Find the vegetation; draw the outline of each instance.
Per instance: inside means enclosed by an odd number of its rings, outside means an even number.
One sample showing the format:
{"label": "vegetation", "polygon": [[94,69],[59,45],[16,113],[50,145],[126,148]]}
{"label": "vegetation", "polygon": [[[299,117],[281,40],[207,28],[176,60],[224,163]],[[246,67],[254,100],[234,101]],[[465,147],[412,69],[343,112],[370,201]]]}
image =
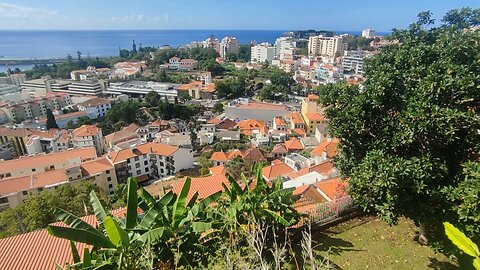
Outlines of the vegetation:
{"label": "vegetation", "polygon": [[105,117],[105,121],[100,124],[101,128],[105,130],[104,134],[108,134],[112,131],[120,130],[121,128],[130,124],[135,123],[139,121],[139,110],[140,106],[138,102],[133,100],[131,100],[124,102],[120,102],[112,105],[111,109],[108,110]]}
{"label": "vegetation", "polygon": [[213,77],[222,75],[225,69],[224,69],[222,65],[217,62],[213,59],[209,59],[200,63],[200,68],[205,71],[209,71]]}
{"label": "vegetation", "polygon": [[453,244],[454,244],[466,254],[473,258],[473,265],[477,270],[480,269],[480,252],[478,246],[462,232],[455,227],[451,224],[447,222],[444,222],[444,226],[447,237],[451,240]]}
{"label": "vegetation", "polygon": [[56,122],[55,116],[54,115],[50,109],[47,109],[46,112],[46,129],[48,130],[53,129],[57,129],[59,128]]}
{"label": "vegetation", "polygon": [[26,77],[33,79],[37,79],[42,77],[48,75],[54,78],[62,78],[69,79],[71,71],[76,70],[80,70],[85,69],[89,66],[93,66],[97,68],[101,68],[110,67],[110,64],[98,58],[91,58],[89,57],[85,59],[81,58],[81,52],[79,57],[75,62],[71,56],[67,56],[67,60],[59,64],[54,64],[50,65],[44,64],[37,64],[32,67],[32,69],[25,71]]}
{"label": "vegetation", "polygon": [[197,108],[191,105],[187,105],[177,104],[171,103],[166,100],[160,100],[158,106],[158,113],[161,119],[170,120],[176,118],[178,118],[184,120],[188,120],[193,116],[196,114]]}
{"label": "vegetation", "polygon": [[463,9],[451,11],[443,18],[443,25],[432,27],[433,20],[429,12],[420,13],[418,21],[405,30],[395,30],[392,37],[398,40],[399,44],[384,48],[381,53],[371,58],[366,62],[364,70],[367,79],[362,89],[341,83],[324,87],[320,91],[321,102],[325,106],[331,134],[340,139],[340,153],[335,162],[344,177],[349,178],[350,193],[365,210],[375,212],[382,220],[395,225],[401,215],[410,218],[419,225],[421,243],[444,235],[439,230],[443,218],[462,229],[473,241],[478,241],[480,234],[480,168],[478,156],[480,149],[479,85],[480,79],[477,75],[480,68],[480,32],[464,28],[479,25],[478,15],[480,10]]}
{"label": "vegetation", "polygon": [[[70,227],[48,226],[49,234],[72,241],[85,243],[93,246],[92,252],[85,249],[83,259],[79,258],[75,245],[71,244],[76,269],[89,269],[97,267],[106,267],[120,269],[169,269],[183,267],[190,268],[208,264],[210,255],[214,255],[218,247],[226,241],[238,244],[243,237],[239,232],[250,228],[257,223],[267,224],[272,227],[271,233],[278,233],[297,222],[299,217],[292,207],[292,189],[282,190],[280,182],[276,182],[270,187],[265,183],[261,175],[261,168],[258,168],[255,187],[250,188],[251,184],[243,176],[243,189],[235,180],[230,180],[230,187],[224,185],[225,193],[218,192],[198,201],[198,192],[188,199],[191,180],[187,178],[179,195],[170,191],[157,200],[142,188],[138,189],[136,179],[129,178],[126,190],[127,203],[125,220],[121,220],[108,213],[98,199],[95,192],[90,192],[90,201],[100,227],[96,229],[67,211],[58,209],[54,212],[58,219],[66,223]],[[137,215],[137,208],[141,208],[144,215]],[[268,235],[270,240],[273,235]]]}
{"label": "vegetation", "polygon": [[92,213],[92,208],[84,206],[88,201],[89,193],[93,190],[100,193],[99,188],[90,181],[85,181],[76,186],[68,185],[62,185],[55,189],[49,190],[44,190],[38,193],[33,193],[29,194],[29,198],[15,208],[11,208],[4,211],[0,212],[0,238],[6,237],[38,229],[44,228],[49,224],[56,220],[53,210],[58,207],[66,210],[76,215],[86,215]]}
{"label": "vegetation", "polygon": [[223,80],[219,80],[215,81],[215,87],[217,94],[218,98],[225,98],[232,99],[244,96],[246,92],[246,86],[245,79],[242,77],[230,77]]}

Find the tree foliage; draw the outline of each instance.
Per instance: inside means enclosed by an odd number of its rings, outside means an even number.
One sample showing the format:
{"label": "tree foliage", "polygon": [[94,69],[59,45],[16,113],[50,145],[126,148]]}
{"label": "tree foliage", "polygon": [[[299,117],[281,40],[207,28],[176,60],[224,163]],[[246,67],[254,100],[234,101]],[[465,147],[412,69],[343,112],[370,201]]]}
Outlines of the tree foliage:
{"label": "tree foliage", "polygon": [[215,88],[217,93],[217,97],[221,98],[225,98],[232,99],[244,96],[246,92],[246,86],[245,79],[242,77],[230,77],[223,80],[219,80],[215,81]]}
{"label": "tree foliage", "polygon": [[479,163],[480,141],[480,118],[479,114],[480,96],[478,89],[480,82],[480,32],[464,29],[478,24],[478,10],[450,11],[444,19],[444,24],[438,27],[430,27],[433,22],[430,13],[420,13],[418,21],[405,30],[395,30],[391,38],[399,40],[399,44],[386,47],[381,53],[367,60],[364,69],[367,80],[362,88],[341,83],[320,88],[321,103],[325,106],[331,134],[340,139],[340,155],[335,161],[343,176],[349,179],[350,193],[361,206],[376,213],[384,220],[392,224],[401,216],[406,216],[421,224],[438,224],[440,217],[462,228],[467,234],[477,239],[480,234],[479,209],[480,182]]}
{"label": "tree foliage", "polygon": [[47,109],[46,112],[46,129],[48,130],[53,129],[57,129],[59,128],[56,122],[55,116],[54,115],[50,109]]}

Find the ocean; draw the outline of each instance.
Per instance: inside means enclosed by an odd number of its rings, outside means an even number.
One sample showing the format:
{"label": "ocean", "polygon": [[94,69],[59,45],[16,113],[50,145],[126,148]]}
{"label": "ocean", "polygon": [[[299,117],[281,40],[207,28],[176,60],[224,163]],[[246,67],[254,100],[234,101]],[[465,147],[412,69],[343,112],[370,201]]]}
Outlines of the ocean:
{"label": "ocean", "polygon": [[[134,39],[137,45],[158,47],[164,45],[179,46],[188,44],[192,41],[201,41],[213,35],[220,39],[228,35],[237,37],[241,44],[247,44],[254,40],[258,42],[268,42],[273,43],[277,37],[282,36],[287,30],[92,30],[46,30],[42,31],[36,30],[0,30],[0,59],[19,58],[33,59],[64,58],[69,54],[75,57],[78,50],[85,57],[110,56],[114,56],[118,55],[119,48],[130,49]],[[31,65],[10,65],[9,67],[13,69],[17,67],[23,70],[31,68]],[[361,33],[357,31],[336,31],[337,34],[348,33],[354,35]],[[8,68],[0,63],[0,72],[5,72]]]}

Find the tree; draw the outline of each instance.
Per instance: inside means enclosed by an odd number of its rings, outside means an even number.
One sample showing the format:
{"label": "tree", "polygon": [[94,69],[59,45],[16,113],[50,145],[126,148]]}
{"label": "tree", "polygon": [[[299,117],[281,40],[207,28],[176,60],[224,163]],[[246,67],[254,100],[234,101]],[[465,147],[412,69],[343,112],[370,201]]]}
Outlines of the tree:
{"label": "tree", "polygon": [[215,87],[217,94],[218,97],[221,98],[226,97],[224,98],[232,99],[244,96],[246,91],[246,86],[245,79],[242,77],[237,77],[235,78],[227,78],[223,80],[219,80],[215,81]]}
{"label": "tree", "polygon": [[[419,226],[421,240],[426,243],[428,230],[442,227],[439,217],[454,224],[476,240],[480,235],[480,200],[480,169],[478,155],[480,151],[480,96],[478,90],[480,77],[475,76],[480,68],[480,31],[469,31],[463,28],[474,26],[473,20],[452,16],[466,13],[451,10],[444,19],[444,24],[436,28],[429,27],[432,22],[431,13],[420,13],[418,21],[405,30],[395,30],[392,37],[398,40],[399,44],[386,47],[377,55],[366,61],[364,70],[367,80],[362,88],[343,84],[329,85],[320,90],[321,103],[325,106],[331,134],[340,139],[340,153],[335,162],[344,177],[349,179],[350,193],[366,210],[375,212],[382,219],[393,225],[401,215],[414,220]],[[478,14],[479,10],[470,10],[469,14]],[[438,232],[433,231],[432,237],[438,236]]]}
{"label": "tree", "polygon": [[211,73],[213,77],[222,75],[225,69],[217,62],[216,61],[212,59],[207,59],[209,60],[202,61],[200,65],[200,67],[202,70],[211,72]]}
{"label": "tree", "polygon": [[220,113],[220,114],[224,112],[224,105],[220,102],[219,102],[215,104],[212,111],[214,112],[212,113]]}
{"label": "tree", "polygon": [[261,89],[260,90],[258,94],[260,100],[284,100],[288,99],[287,96],[289,92],[287,88],[281,85],[275,84],[267,84]]}
{"label": "tree", "polygon": [[51,128],[57,129],[59,128],[56,122],[56,121],[55,117],[50,109],[47,109],[46,112],[46,129],[48,130],[53,129]]}
{"label": "tree", "polygon": [[158,105],[158,103],[161,98],[159,94],[155,91],[150,91],[146,96],[145,98],[148,105],[148,107],[157,107]]}
{"label": "tree", "polygon": [[[113,127],[119,123],[122,123],[122,125],[134,123],[137,121],[138,117],[139,103],[133,100],[131,100],[124,102],[120,102],[113,105],[112,108],[107,111],[105,119],[108,124]],[[120,125],[118,128],[122,126]]]}
{"label": "tree", "polygon": [[238,58],[237,60],[239,60],[243,62],[250,62],[251,58],[251,45],[240,45],[239,49]]}
{"label": "tree", "polygon": [[225,168],[227,173],[234,179],[239,179],[241,178],[241,174],[245,171],[246,168],[245,161],[242,157],[238,156],[232,159],[232,160],[225,164]]}
{"label": "tree", "polygon": [[210,155],[208,155],[204,153],[202,153],[198,160],[198,164],[200,167],[199,171],[200,175],[208,175],[210,167],[212,167],[212,164],[210,160]]}
{"label": "tree", "polygon": [[135,40],[133,40],[132,45],[132,49],[131,53],[132,55],[136,55],[137,53],[137,49],[136,45]]}
{"label": "tree", "polygon": [[122,58],[126,59],[129,58],[130,52],[128,50],[119,48],[119,57]]}

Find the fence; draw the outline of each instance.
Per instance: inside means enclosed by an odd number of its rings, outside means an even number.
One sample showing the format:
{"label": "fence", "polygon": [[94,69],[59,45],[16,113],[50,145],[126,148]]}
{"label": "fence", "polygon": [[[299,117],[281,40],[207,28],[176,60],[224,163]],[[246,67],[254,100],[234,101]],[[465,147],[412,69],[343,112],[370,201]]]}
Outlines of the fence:
{"label": "fence", "polygon": [[318,205],[318,206],[303,213],[307,217],[303,217],[294,227],[298,228],[304,226],[310,222],[313,224],[318,224],[325,223],[339,217],[345,213],[348,212],[354,208],[354,203],[353,199],[349,196],[345,196],[334,201],[323,203]]}

